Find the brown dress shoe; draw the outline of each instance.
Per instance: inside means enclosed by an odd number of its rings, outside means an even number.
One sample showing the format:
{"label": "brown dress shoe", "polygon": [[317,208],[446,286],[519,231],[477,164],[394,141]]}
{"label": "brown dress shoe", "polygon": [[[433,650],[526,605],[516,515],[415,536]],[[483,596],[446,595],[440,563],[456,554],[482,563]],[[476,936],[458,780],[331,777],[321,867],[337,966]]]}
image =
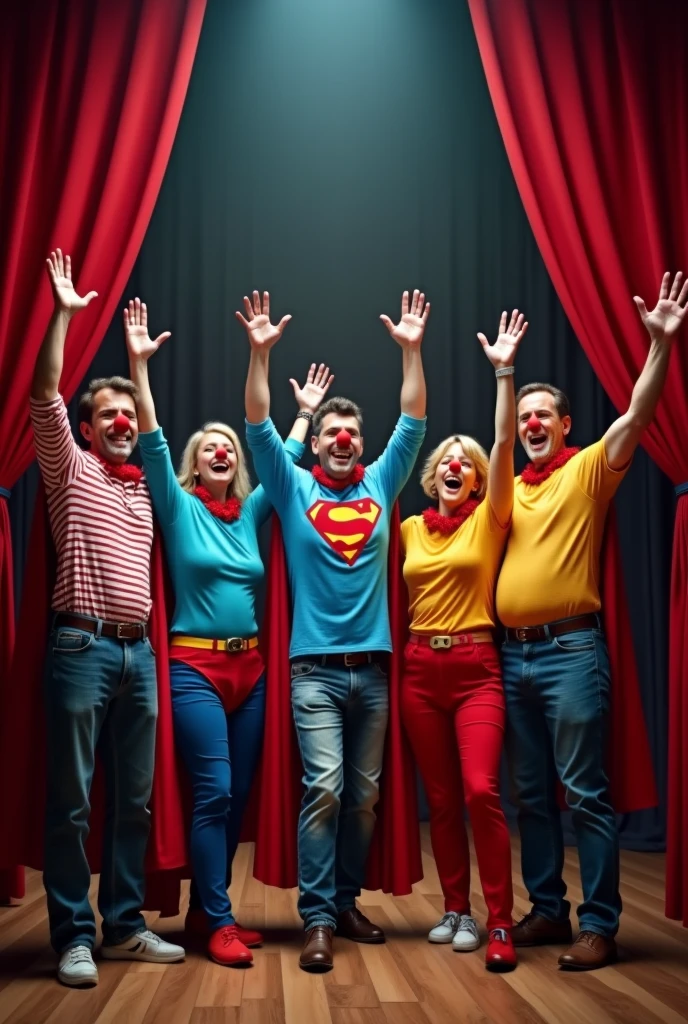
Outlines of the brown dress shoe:
{"label": "brown dress shoe", "polygon": [[513,944],[518,947],[554,944],[572,943],[572,931],[570,921],[552,921],[531,911],[514,926],[511,933]]}
{"label": "brown dress shoe", "polygon": [[559,957],[558,963],[562,968],[570,970],[593,970],[607,965],[617,961],[617,949],[615,939],[590,931],[582,931],[569,949]]}
{"label": "brown dress shoe", "polygon": [[360,943],[377,944],[386,942],[383,930],[368,920],[355,906],[354,907],[339,914],[337,924],[337,935],[344,937]]}
{"label": "brown dress shoe", "polygon": [[333,928],[326,926],[316,926],[306,931],[303,949],[299,961],[299,965],[303,970],[311,972],[326,972],[333,968]]}

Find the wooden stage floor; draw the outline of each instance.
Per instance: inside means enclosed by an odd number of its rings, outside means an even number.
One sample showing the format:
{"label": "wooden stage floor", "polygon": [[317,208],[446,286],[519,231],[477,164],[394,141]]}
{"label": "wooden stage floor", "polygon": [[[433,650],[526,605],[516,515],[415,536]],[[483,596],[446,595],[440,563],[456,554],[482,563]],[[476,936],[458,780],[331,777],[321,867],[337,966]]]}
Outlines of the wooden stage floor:
{"label": "wooden stage floor", "polygon": [[[622,852],[622,891],[624,911],[619,939],[621,960],[617,965],[586,974],[562,973],[555,967],[559,947],[523,950],[518,968],[509,975],[490,975],[483,968],[484,947],[471,954],[452,953],[450,946],[432,946],[425,935],[442,911],[442,898],[425,825],[423,831],[425,877],[411,896],[393,899],[376,892],[364,892],[360,906],[387,931],[388,942],[382,946],[365,946],[338,939],[335,943],[335,968],[328,975],[308,975],[297,968],[302,936],[293,892],[268,889],[251,877],[252,846],[239,847],[231,896],[243,924],[266,929],[266,944],[254,953],[254,967],[242,971],[222,968],[209,962],[201,949],[189,952],[185,963],[167,966],[99,961],[100,984],[92,990],[70,990],[59,985],[54,978],[55,958],[49,946],[45,898],[39,874],[29,872],[27,897],[21,907],[0,908],[0,1024],[253,1024],[444,1024],[451,1021],[533,1024],[604,1024],[645,1024],[688,1021],[688,930],[663,917],[664,856]],[[160,920],[152,913],[148,923],[162,934],[181,941],[182,918]],[[567,849],[566,872],[572,903],[580,899],[576,853]],[[518,868],[518,843],[513,841],[516,917],[528,910]],[[485,909],[474,864],[474,912],[483,925]]]}

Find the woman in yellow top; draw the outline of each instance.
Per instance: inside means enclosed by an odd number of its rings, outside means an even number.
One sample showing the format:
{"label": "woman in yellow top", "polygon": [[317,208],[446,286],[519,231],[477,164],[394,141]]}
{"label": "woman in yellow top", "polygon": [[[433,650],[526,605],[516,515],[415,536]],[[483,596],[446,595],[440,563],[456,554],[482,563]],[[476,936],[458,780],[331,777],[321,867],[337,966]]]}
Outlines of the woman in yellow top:
{"label": "woman in yellow top", "polygon": [[479,947],[478,927],[470,912],[470,860],[464,817],[464,800],[468,809],[488,917],[489,940],[485,963],[490,970],[511,970],[517,963],[510,933],[512,918],[511,856],[509,834],[499,798],[499,768],[505,713],[499,658],[493,641],[495,584],[511,520],[514,480],[513,451],[515,439],[514,357],[528,325],[516,309],[507,328],[507,313],[502,313],[498,338],[492,346],[483,334],[477,335],[497,375],[495,440],[490,459],[476,440],[461,434],[447,438],[430,454],[421,476],[422,489],[440,505],[403,522],[404,575],[409,595],[410,635],[406,649],[401,712],[428,797],[432,845],[445,899],[445,914],[429,934],[430,942],[451,942],[457,952]]}

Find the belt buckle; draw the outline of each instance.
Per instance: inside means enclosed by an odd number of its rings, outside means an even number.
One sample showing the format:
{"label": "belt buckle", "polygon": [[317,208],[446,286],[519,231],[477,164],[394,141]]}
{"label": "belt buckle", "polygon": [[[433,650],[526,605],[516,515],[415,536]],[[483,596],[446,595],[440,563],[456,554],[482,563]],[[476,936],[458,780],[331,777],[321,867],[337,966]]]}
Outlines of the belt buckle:
{"label": "belt buckle", "polygon": [[344,667],[354,667],[360,663],[357,659],[359,656],[358,652],[354,653],[344,653]]}
{"label": "belt buckle", "polygon": [[126,630],[129,624],[125,623],[117,623],[116,632],[116,639],[130,639],[131,637],[127,636],[125,632],[122,632],[123,629]]}
{"label": "belt buckle", "polygon": [[430,638],[430,645],[431,649],[450,649],[452,645],[452,640],[450,635],[437,635]]}
{"label": "belt buckle", "polygon": [[225,642],[225,650],[228,652],[235,653],[243,650],[243,642],[242,638],[234,637],[228,638]]}
{"label": "belt buckle", "polygon": [[519,628],[515,630],[516,637],[519,641],[524,642],[527,640],[528,628]]}

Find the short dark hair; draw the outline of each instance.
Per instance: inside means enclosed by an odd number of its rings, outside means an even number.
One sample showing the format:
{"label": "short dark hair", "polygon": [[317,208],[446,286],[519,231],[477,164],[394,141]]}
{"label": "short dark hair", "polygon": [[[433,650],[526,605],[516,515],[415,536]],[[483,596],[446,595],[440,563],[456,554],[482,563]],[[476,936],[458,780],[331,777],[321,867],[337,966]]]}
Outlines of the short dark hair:
{"label": "short dark hair", "polygon": [[528,395],[537,392],[543,391],[548,393],[553,396],[559,417],[570,416],[570,407],[568,398],[564,392],[558,388],[548,383],[535,382],[522,386],[518,391],[516,397],[516,405],[517,411],[521,400]]}
{"label": "short dark hair", "polygon": [[363,423],[362,410],[357,404],[350,400],[342,397],[333,397],[321,405],[315,414],[312,423],[312,432],[317,436],[320,432],[324,418],[329,414],[336,413],[345,416],[349,416],[356,417],[361,434],[363,429]]}
{"label": "short dark hair", "polygon": [[78,407],[78,423],[86,422],[91,424],[95,396],[101,390],[109,388],[115,391],[128,394],[136,402],[139,396],[138,389],[132,380],[120,376],[113,376],[105,378],[98,378],[91,380],[86,391],[80,396]]}

